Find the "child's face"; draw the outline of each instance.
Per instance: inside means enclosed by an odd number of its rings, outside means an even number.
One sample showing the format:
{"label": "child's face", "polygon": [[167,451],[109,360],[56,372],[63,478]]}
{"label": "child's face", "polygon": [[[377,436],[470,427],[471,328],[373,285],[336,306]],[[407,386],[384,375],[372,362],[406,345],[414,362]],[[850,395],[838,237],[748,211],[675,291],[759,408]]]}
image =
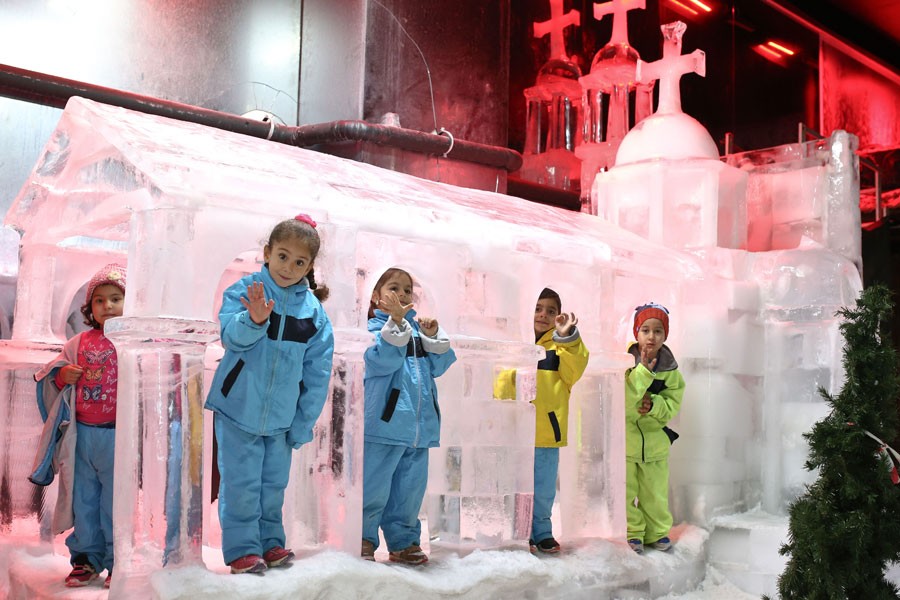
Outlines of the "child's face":
{"label": "child's face", "polygon": [[302,278],[306,276],[313,266],[312,256],[306,244],[300,238],[289,238],[273,243],[271,247],[267,244],[264,249],[264,258],[269,267],[270,274],[277,285],[284,288],[299,283]]}
{"label": "child's face", "polygon": [[661,347],[666,338],[663,324],[661,320],[656,318],[649,318],[642,323],[638,331],[637,339],[640,351],[646,348],[651,352],[651,355],[655,355]]}
{"label": "child's face", "polygon": [[105,284],[97,287],[92,294],[91,303],[91,312],[95,321],[102,327],[107,319],[122,316],[124,304],[124,294],[118,286],[110,284]]}
{"label": "child's face", "polygon": [[381,286],[373,292],[372,300],[376,307],[380,307],[380,299],[388,292],[392,292],[396,293],[401,304],[407,305],[412,303],[413,295],[413,286],[411,278],[407,274],[398,272],[391,275]]}
{"label": "child's face", "polygon": [[556,302],[553,298],[538,299],[535,307],[534,320],[534,331],[536,335],[540,335],[555,327],[555,320],[559,313],[559,309]]}

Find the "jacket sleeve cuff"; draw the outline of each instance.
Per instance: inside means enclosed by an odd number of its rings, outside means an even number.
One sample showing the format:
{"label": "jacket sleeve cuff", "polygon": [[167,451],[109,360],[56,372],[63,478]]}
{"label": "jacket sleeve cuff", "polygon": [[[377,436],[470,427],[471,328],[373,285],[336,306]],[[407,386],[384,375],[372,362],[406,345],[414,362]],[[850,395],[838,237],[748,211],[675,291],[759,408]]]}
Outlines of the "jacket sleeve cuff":
{"label": "jacket sleeve cuff", "polygon": [[391,345],[398,347],[406,346],[411,338],[412,332],[412,327],[405,319],[399,325],[390,317],[381,330],[381,338]]}
{"label": "jacket sleeve cuff", "polygon": [[435,354],[445,354],[450,348],[450,342],[449,337],[443,329],[439,326],[437,331],[434,337],[430,337],[421,332],[420,333],[420,338],[422,342],[423,349],[427,352]]}
{"label": "jacket sleeve cuff", "polygon": [[57,369],[53,379],[55,385],[58,390],[62,390],[66,385],[65,381],[62,378],[62,368]]}
{"label": "jacket sleeve cuff", "polygon": [[576,325],[568,336],[563,337],[559,336],[555,330],[553,336],[553,341],[559,344],[566,344],[576,342],[580,339],[580,334]]}

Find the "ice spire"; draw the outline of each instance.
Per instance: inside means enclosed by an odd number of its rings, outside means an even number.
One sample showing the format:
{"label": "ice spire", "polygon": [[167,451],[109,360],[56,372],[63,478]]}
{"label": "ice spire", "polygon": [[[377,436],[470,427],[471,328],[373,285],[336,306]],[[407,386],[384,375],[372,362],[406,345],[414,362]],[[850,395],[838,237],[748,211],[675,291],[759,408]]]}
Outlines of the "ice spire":
{"label": "ice spire", "polygon": [[599,21],[605,16],[611,14],[613,15],[612,33],[609,44],[623,44],[628,45],[627,24],[627,12],[638,8],[645,9],[645,0],[610,0],[612,1],[601,3],[594,3],[593,14],[595,19]]}
{"label": "ice spire", "polygon": [[580,25],[580,11],[573,9],[563,14],[563,0],[549,0],[551,11],[551,18],[546,21],[534,23],[534,37],[541,38],[549,34],[551,45],[550,59],[558,59],[569,60],[565,47],[563,32],[567,27]]}
{"label": "ice spire", "polygon": [[580,186],[581,163],[573,153],[576,142],[576,136],[581,124],[580,111],[581,90],[578,81],[581,76],[581,68],[566,54],[563,32],[568,27],[580,24],[580,12],[574,9],[564,13],[563,0],[549,0],[551,17],[548,21],[534,23],[534,37],[540,38],[550,34],[551,50],[549,59],[539,70],[534,86],[524,90],[527,108],[526,136],[522,167],[519,172],[520,177],[543,184],[568,190],[578,190]]}
{"label": "ice spire", "polygon": [[583,111],[584,115],[583,140],[576,149],[576,155],[582,159],[582,210],[596,214],[590,203],[590,187],[597,172],[607,169],[613,165],[617,150],[632,123],[629,107],[631,94],[635,93],[635,110],[633,122],[637,123],[651,113],[652,82],[648,85],[638,86],[636,76],[636,66],[640,58],[639,53],[628,43],[627,28],[627,12],[645,8],[645,0],[612,0],[608,2],[594,4],[594,17],[601,21],[607,14],[612,16],[612,34],[609,42],[597,52],[593,59],[590,73],[579,80],[583,90]]}
{"label": "ice spire", "polygon": [[663,58],[652,63],[648,63],[638,60],[636,73],[638,81],[645,83],[655,80],[659,80],[659,100],[657,110],[660,114],[681,112],[680,81],[682,75],[692,73],[705,77],[705,53],[698,49],[687,55],[681,55],[682,37],[687,27],[681,20],[661,26],[664,39]]}
{"label": "ice spire", "polygon": [[705,53],[699,49],[687,55],[681,55],[682,38],[687,26],[681,21],[660,25],[664,39],[663,58],[653,63],[637,62],[637,78],[641,85],[647,85],[658,79],[660,88],[658,110],[637,124],[624,138],[618,148],[615,160],[616,166],[649,159],[675,159],[698,158],[718,159],[718,150],[714,141],[704,126],[681,110],[680,81],[682,75],[693,72],[705,76]]}

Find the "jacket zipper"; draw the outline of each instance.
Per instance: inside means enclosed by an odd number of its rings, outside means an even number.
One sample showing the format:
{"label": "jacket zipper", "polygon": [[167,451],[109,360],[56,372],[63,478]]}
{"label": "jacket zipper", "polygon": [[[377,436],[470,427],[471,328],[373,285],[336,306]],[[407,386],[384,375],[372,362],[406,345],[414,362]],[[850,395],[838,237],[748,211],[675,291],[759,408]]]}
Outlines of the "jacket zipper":
{"label": "jacket zipper", "polygon": [[644,435],[640,426],[636,420],[635,424],[641,436],[641,463],[645,462],[645,440]]}
{"label": "jacket zipper", "polygon": [[[272,366],[266,392],[264,399],[264,408],[261,425],[261,432],[265,432],[268,417],[271,407],[271,402],[269,402],[271,395],[279,360],[280,352],[275,352],[275,356],[271,361]],[[280,320],[278,333],[275,342],[280,343],[282,337],[286,319],[283,316]],[[286,288],[278,288],[282,290],[282,294],[281,303],[283,307],[286,306]]]}
{"label": "jacket zipper", "polygon": [[413,343],[413,358],[414,368],[416,375],[416,385],[418,402],[417,400],[416,423],[416,434],[413,447],[418,447],[420,435],[420,417],[422,401],[422,381],[419,369],[419,360],[416,352],[415,335],[410,338]]}

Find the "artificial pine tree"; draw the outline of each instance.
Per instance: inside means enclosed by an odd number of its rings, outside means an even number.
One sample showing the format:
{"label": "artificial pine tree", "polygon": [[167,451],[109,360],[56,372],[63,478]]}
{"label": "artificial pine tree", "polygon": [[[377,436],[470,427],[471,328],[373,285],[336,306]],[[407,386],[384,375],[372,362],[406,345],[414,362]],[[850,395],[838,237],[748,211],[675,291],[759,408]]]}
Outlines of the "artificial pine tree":
{"label": "artificial pine tree", "polygon": [[805,468],[819,471],[817,480],[791,505],[788,543],[782,546],[780,554],[791,557],[777,583],[781,598],[803,600],[895,600],[900,597],[897,587],[884,578],[886,564],[900,560],[900,486],[892,483],[885,453],[877,454],[880,444],[867,435],[867,431],[882,440],[893,440],[897,435],[898,418],[896,401],[900,387],[895,353],[888,328],[893,306],[888,288],[874,286],[864,290],[854,309],[844,308],[839,313],[845,320],[840,327],[845,339],[844,358],[846,380],[839,394],[834,398],[821,388],[820,393],[832,408],[831,414],[815,425],[807,437],[811,450]]}

